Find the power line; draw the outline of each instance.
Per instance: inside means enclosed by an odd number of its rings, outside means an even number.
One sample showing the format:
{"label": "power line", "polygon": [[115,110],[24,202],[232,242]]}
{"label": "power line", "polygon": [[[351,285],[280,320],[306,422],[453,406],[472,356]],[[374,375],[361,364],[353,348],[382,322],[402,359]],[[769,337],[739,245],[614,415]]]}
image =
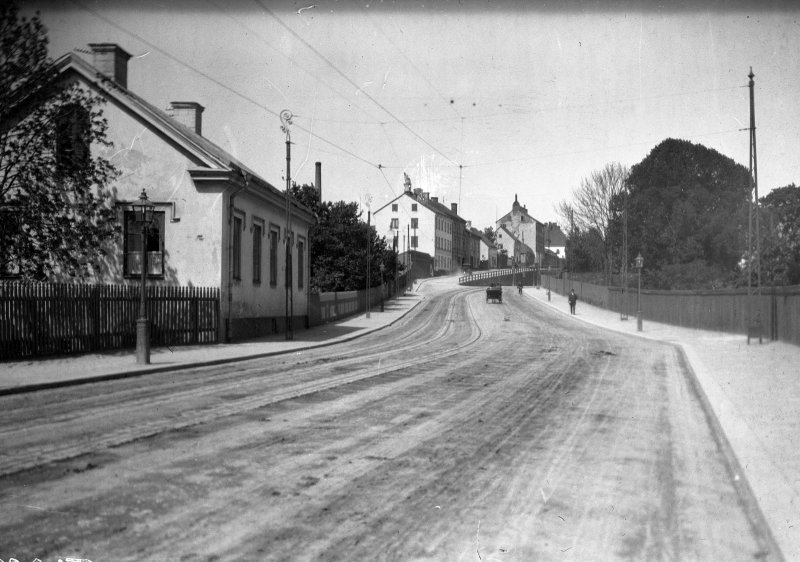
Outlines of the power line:
{"label": "power line", "polygon": [[[239,19],[227,14],[224,9],[216,0],[205,0],[216,7],[225,16],[257,39],[262,43],[300,69],[315,80],[326,87],[335,94],[344,100],[349,103],[353,103],[349,97],[342,93],[322,79],[317,76],[303,66],[290,56],[286,54],[267,40],[261,36],[261,34],[243,23]],[[359,109],[376,122],[378,118],[373,116],[358,104],[353,104]],[[316,117],[315,121],[323,121]],[[295,113],[294,118],[299,117]]]}
{"label": "power line", "polygon": [[[597,149],[592,149],[543,154],[526,158],[493,161],[493,162],[476,163],[462,166],[465,168],[470,168],[503,164],[525,162],[545,158],[549,158],[568,155],[600,152],[611,149],[630,147],[661,142],[663,139],[651,140],[608,146]],[[748,130],[748,128],[743,129],[733,129],[722,131],[685,135],[685,137],[690,138],[718,135]]]}
{"label": "power line", "polygon": [[364,96],[380,108],[413,135],[436,152],[455,165],[459,164],[453,160],[412,129],[388,109],[379,102],[373,98],[370,94],[363,90],[353,81],[333,64],[330,60],[293,30],[264,5],[263,0],[254,0],[260,4],[263,10],[269,14],[276,21],[293,36],[326,63],[332,69],[355,88],[363,93]]}
{"label": "power line", "polygon": [[[447,97],[442,94],[438,89],[407,55],[404,51],[397,46],[388,36],[380,25],[375,21],[375,17],[369,12],[367,12],[367,18],[371,21],[373,25],[381,34],[384,38],[406,61],[428,84],[431,88],[445,103],[449,107],[455,112],[458,117],[462,117],[458,111],[454,106],[452,102],[448,103]],[[360,8],[362,6],[355,0],[351,1]]]}
{"label": "power line", "polygon": [[[229,92],[251,103],[275,117],[279,117],[280,113],[266,106],[254,99],[234,89],[190,64],[182,60],[137,34],[120,25],[77,0],[70,0],[76,5],[115,28],[143,43],[174,62],[191,70]],[[301,130],[352,157],[372,167],[376,167],[376,164],[348,150],[300,125],[294,125],[295,128]]]}

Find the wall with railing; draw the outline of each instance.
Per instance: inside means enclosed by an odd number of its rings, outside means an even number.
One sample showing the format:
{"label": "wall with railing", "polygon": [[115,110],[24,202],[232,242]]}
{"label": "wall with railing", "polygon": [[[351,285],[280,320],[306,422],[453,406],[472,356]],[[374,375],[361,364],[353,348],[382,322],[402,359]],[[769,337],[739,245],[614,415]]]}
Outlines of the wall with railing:
{"label": "wall with railing", "polygon": [[534,267],[519,267],[517,268],[511,268],[497,269],[486,271],[481,271],[459,277],[458,281],[460,285],[477,286],[488,286],[494,283],[509,286],[514,286],[520,283],[526,286],[531,286],[535,284],[537,278],[538,272]]}
{"label": "wall with railing", "polygon": [[310,326],[316,326],[366,312],[369,295],[370,310],[378,312],[382,302],[392,298],[396,295],[405,293],[406,276],[402,275],[397,281],[372,288],[369,292],[365,290],[314,294],[310,296],[308,321]]}

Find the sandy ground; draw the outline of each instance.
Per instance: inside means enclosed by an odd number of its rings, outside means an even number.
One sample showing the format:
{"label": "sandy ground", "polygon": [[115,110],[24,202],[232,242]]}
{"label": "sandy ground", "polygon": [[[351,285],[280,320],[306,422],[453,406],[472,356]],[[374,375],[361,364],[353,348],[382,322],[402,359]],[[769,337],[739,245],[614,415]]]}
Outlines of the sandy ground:
{"label": "sandy ground", "polygon": [[4,553],[20,559],[74,556],[97,560],[551,560],[664,559],[723,560],[777,558],[763,532],[763,522],[751,511],[676,348],[580,324],[516,293],[505,295],[503,304],[486,304],[481,291],[441,289],[393,328],[337,347],[272,358],[0,399],[0,433],[3,439],[0,528]]}

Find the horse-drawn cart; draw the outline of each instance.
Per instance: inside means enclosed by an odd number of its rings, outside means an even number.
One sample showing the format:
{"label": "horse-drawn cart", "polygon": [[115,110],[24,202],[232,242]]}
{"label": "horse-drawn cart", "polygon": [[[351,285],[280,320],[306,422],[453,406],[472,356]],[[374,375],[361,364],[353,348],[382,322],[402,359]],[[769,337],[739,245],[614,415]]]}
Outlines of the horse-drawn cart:
{"label": "horse-drawn cart", "polygon": [[499,285],[493,284],[486,288],[486,302],[489,302],[490,300],[495,301],[502,303],[502,287]]}

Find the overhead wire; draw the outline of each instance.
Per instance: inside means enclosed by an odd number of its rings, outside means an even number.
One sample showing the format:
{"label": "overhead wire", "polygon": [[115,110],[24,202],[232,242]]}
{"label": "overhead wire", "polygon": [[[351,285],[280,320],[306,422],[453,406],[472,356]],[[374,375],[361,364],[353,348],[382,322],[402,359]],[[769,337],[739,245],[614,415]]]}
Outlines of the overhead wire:
{"label": "overhead wire", "polygon": [[[605,150],[651,144],[659,142],[664,139],[658,140],[646,140],[630,143],[616,145],[606,146],[602,148],[572,151],[568,151],[556,153],[548,153],[525,158],[502,160],[464,165],[465,168],[470,168],[503,164],[526,162],[539,159],[578,154],[585,154],[605,151]],[[701,137],[726,134],[750,129],[731,129],[729,130],[693,134],[691,135],[683,135],[687,138]]]}
{"label": "overhead wire", "polygon": [[[85,5],[79,0],[69,0],[74,4],[115,28],[143,43],[174,62],[194,72],[212,82],[218,86],[276,117],[280,117],[280,113],[268,107],[249,96],[229,86],[192,65],[173,55],[169,52],[103,15],[90,7]],[[292,125],[297,129],[301,130],[330,145],[347,155],[372,167],[377,167],[377,164],[355,153],[300,125]]]}
{"label": "overhead wire", "polygon": [[[251,35],[282,57],[289,61],[295,66],[300,69],[316,81],[323,85],[339,97],[349,103],[352,103],[375,122],[377,121],[377,117],[373,116],[365,109],[355,102],[348,96],[338,90],[330,84],[307,69],[293,58],[276,47],[266,39],[257,31],[246,25],[237,18],[228,14],[224,9],[216,0],[205,0],[209,3],[212,4],[224,15]],[[323,121],[319,118],[313,118],[317,121]],[[362,122],[365,124],[369,124],[373,122]],[[293,117],[299,117],[296,113]]]}
{"label": "overhead wire", "polygon": [[253,0],[261,6],[264,11],[268,14],[294,37],[320,58],[323,62],[364,95],[368,99],[380,108],[396,122],[434,151],[455,165],[459,164],[410,127],[392,112],[367,92],[362,89],[349,77],[337,67],[322,53],[297,33],[264,4],[263,0]]}

